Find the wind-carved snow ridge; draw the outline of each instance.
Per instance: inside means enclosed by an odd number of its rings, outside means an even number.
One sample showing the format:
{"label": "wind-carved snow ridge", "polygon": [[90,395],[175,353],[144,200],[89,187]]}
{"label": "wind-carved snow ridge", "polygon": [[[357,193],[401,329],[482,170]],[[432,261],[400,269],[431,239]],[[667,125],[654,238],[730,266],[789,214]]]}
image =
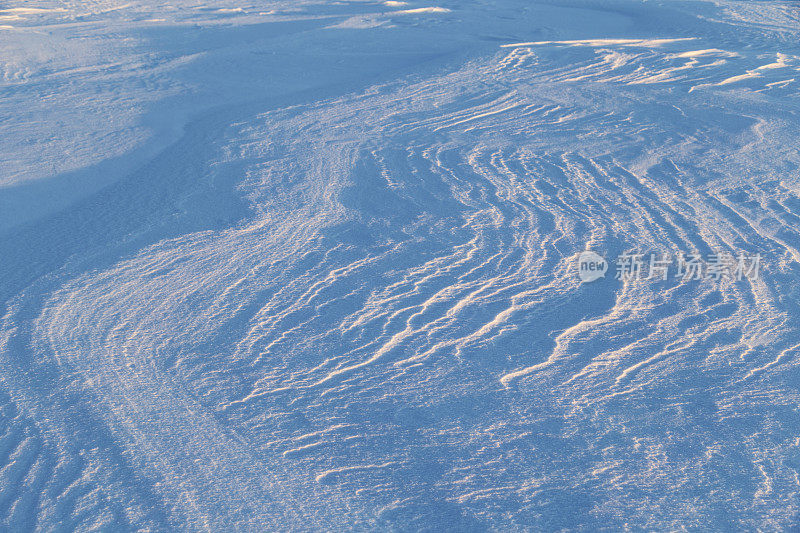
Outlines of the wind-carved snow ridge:
{"label": "wind-carved snow ridge", "polygon": [[[408,483],[428,483],[414,455],[423,453],[443,467],[436,497],[478,512],[484,499],[530,498],[560,483],[555,472],[524,486],[524,474],[496,466],[540,426],[523,415],[540,401],[571,414],[593,433],[626,432],[621,411],[618,427],[593,426],[602,413],[668,399],[675,379],[685,382],[683,394],[705,394],[694,380],[714,379],[719,425],[738,405],[742,381],[785,369],[798,342],[788,304],[779,297],[781,278],[797,269],[795,194],[755,168],[770,169],[769,144],[782,139],[783,119],[770,116],[771,125],[742,115],[725,123],[707,120],[702,107],[685,98],[645,108],[638,101],[649,96],[631,83],[646,76],[686,87],[697,79],[662,70],[673,61],[721,61],[734,56],[717,50],[665,50],[622,59],[559,64],[535,51],[515,48],[489,61],[406,86],[381,86],[365,93],[308,107],[275,111],[230,127],[217,151],[214,174],[239,173],[252,217],[235,227],[163,241],[106,270],[80,277],[52,296],[37,324],[36,342],[51,349],[60,363],[89,378],[116,436],[155,477],[165,499],[178,502],[196,528],[311,519],[326,508],[326,520],[339,520],[367,505],[388,506]],[[754,282],[580,284],[574,270],[574,255],[586,246],[611,253],[632,246],[664,252],[683,250],[759,251],[770,258],[771,275]],[[704,454],[681,459],[685,473],[678,475],[667,447],[681,444],[679,433],[641,442],[643,453],[664,453],[663,463],[621,471],[614,445],[600,462],[623,477],[597,491],[629,491],[646,477],[661,478],[680,494],[683,479],[708,467]],[[459,445],[473,451],[451,458],[446,443],[464,422],[473,427]],[[766,442],[739,443],[744,454],[770,455]],[[773,465],[763,471],[773,484],[792,467]],[[711,451],[719,427],[694,435]],[[518,421],[477,416],[482,411],[518,413]],[[386,433],[409,424],[428,438]],[[767,509],[772,493],[763,493],[745,505]],[[578,75],[603,83],[575,87]],[[190,500],[187,486],[198,487],[205,497]],[[564,462],[555,471],[583,476]],[[644,502],[631,495],[629,513]],[[475,474],[491,480],[489,494]],[[196,458],[187,470],[184,455]],[[530,423],[528,433],[512,429]]]}
{"label": "wind-carved snow ridge", "polygon": [[[0,409],[9,413],[1,434],[8,458],[0,482],[24,478],[47,494],[44,525],[89,509],[93,526],[119,529],[262,530],[582,530],[639,528],[785,529],[796,525],[800,443],[796,437],[797,277],[800,272],[800,186],[796,145],[798,48],[776,38],[780,51],[668,34],[659,39],[547,39],[502,46],[450,70],[380,83],[344,96],[270,109],[255,103],[231,119],[202,122],[159,161],[204,162],[182,190],[175,172],[147,166],[136,179],[176,181],[168,207],[119,237],[120,256],[76,258],[9,300],[0,326],[4,386],[19,391],[27,376],[12,370],[26,357],[56,363],[47,369],[65,389],[36,382],[41,398],[0,396]],[[759,279],[581,281],[575,269],[577,255],[590,248],[612,260],[621,252],[762,254],[765,269]],[[67,410],[87,403],[95,419],[81,442],[102,444],[76,453],[68,441],[75,418],[47,415],[50,401]],[[13,517],[38,507],[11,490],[0,492],[0,514]],[[16,409],[18,403],[44,418],[41,432]],[[161,223],[171,229],[145,246],[138,242]],[[132,192],[122,186],[102,198],[109,201]],[[101,485],[114,487],[115,501],[102,498]]]}

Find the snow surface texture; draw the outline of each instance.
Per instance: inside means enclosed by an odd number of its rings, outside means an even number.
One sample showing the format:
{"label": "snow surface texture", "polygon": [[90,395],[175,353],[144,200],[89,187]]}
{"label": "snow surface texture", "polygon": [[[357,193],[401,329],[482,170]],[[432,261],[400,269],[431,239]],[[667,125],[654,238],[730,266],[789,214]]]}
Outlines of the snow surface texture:
{"label": "snow surface texture", "polygon": [[[210,3],[123,1],[10,0],[0,8],[0,161],[0,530],[305,531],[373,529],[411,531],[791,529],[800,526],[800,324],[800,211],[798,81],[800,77],[800,6],[796,1],[490,0]],[[766,266],[757,281],[602,281],[580,284],[574,257],[587,247],[611,257],[628,250],[761,253]]]}

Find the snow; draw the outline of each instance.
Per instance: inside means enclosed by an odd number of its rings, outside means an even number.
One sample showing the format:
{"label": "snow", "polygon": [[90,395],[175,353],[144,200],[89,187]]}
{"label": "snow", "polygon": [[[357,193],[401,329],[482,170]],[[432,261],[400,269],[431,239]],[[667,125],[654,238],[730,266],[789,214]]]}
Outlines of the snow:
{"label": "snow", "polygon": [[[797,430],[800,276],[800,158],[797,150],[800,13],[795,2],[719,0],[523,0],[203,2],[11,0],[0,9],[0,365],[0,530],[204,531],[783,530],[795,528],[800,507],[800,435]],[[614,279],[614,257],[626,252],[760,254],[765,264],[758,279]],[[606,277],[583,283],[575,265],[588,249],[611,261]]]}

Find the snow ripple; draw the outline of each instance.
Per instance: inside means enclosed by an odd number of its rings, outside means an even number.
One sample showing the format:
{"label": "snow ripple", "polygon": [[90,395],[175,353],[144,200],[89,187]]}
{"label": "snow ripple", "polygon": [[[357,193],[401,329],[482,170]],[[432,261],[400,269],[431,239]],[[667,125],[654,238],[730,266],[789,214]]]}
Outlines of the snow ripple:
{"label": "snow ripple", "polygon": [[[782,100],[799,58],[783,51],[773,58],[696,46],[693,40],[666,39],[640,49],[618,40],[525,43],[441,76],[381,86],[339,99],[261,113],[226,127],[223,137],[198,148],[213,153],[208,182],[236,183],[249,215],[235,225],[170,238],[67,282],[48,298],[32,332],[33,347],[51,356],[95,396],[105,424],[163,501],[192,528],[345,527],[352,522],[380,527],[438,515],[466,528],[489,522],[499,527],[576,527],[558,508],[582,510],[572,518],[622,526],[621,515],[648,528],[672,529],[693,520],[723,528],[731,499],[717,491],[725,476],[737,476],[739,517],[736,527],[785,526],[796,516],[797,462],[779,460],[800,450],[792,429],[797,395],[790,382],[800,338],[796,323],[796,280],[800,267],[800,188],[786,164],[796,170],[796,107]],[[575,256],[588,247],[612,257],[624,251],[762,253],[769,268],[759,280],[580,283],[575,271]],[[27,454],[28,441],[16,436],[18,454]],[[778,428],[762,439],[763,423]],[[191,211],[191,196],[178,206]]]}

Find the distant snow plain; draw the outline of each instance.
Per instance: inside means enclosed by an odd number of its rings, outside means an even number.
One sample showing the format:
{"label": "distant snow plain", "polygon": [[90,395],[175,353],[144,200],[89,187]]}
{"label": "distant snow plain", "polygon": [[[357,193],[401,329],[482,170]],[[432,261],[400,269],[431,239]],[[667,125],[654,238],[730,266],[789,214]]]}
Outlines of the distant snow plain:
{"label": "distant snow plain", "polygon": [[[97,0],[8,0],[0,6],[0,527],[9,531],[675,531],[791,530],[800,526],[800,206],[798,84],[800,77],[800,3],[756,0],[490,0],[175,2]],[[611,259],[624,252],[760,254],[764,270],[755,279],[604,279],[582,284],[574,261],[586,249]]]}

